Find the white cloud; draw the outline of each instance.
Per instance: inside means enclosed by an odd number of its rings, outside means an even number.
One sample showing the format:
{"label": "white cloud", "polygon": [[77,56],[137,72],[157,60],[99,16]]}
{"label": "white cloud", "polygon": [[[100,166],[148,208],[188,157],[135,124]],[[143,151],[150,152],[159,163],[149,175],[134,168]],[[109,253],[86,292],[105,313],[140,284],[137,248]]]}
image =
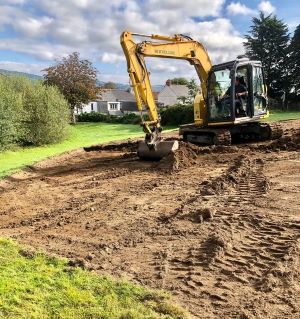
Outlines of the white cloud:
{"label": "white cloud", "polygon": [[215,16],[219,15],[225,0],[194,0],[190,1],[174,0],[163,0],[165,1],[157,0],[149,0],[148,2],[149,6],[148,7],[150,10],[159,12],[161,9],[166,10],[171,13],[172,11],[177,10],[183,15],[198,17]]}
{"label": "white cloud", "polygon": [[294,32],[296,27],[299,25],[299,21],[288,21],[287,24],[290,31]]}
{"label": "white cloud", "polygon": [[276,9],[270,2],[271,1],[261,1],[258,6],[258,9],[267,15],[274,13]]}
{"label": "white cloud", "polygon": [[29,41],[25,42],[22,38],[20,39],[1,39],[0,44],[0,50],[8,50],[26,54],[30,56],[35,57],[40,60],[48,61],[52,61],[63,56],[67,56],[70,53],[76,51],[76,47],[72,48],[61,45],[49,43],[37,43],[33,41]]}
{"label": "white cloud", "polygon": [[112,81],[113,82],[117,83],[130,84],[129,82],[129,78],[127,74],[109,73],[101,73],[100,71],[100,80],[106,82]]}
{"label": "white cloud", "polygon": [[[1,11],[0,18],[0,28],[4,28],[2,27],[6,25],[12,23],[12,17],[14,16],[15,8],[15,7],[3,5],[2,7],[0,4],[0,13]],[[15,10],[18,11],[18,9]]]}
{"label": "white cloud", "polygon": [[0,5],[9,5],[14,4],[12,5],[17,4],[24,4],[24,3],[28,1],[26,0],[0,0]]}
{"label": "white cloud", "polygon": [[187,30],[192,30],[190,34],[193,38],[201,42],[207,49],[213,63],[214,64],[231,60],[236,58],[236,56],[244,52],[243,43],[242,45],[243,39],[239,33],[234,28],[229,19],[220,18],[210,21],[197,23],[192,29],[192,26],[188,24],[186,26]]}
{"label": "white cloud", "polygon": [[29,64],[16,62],[6,61],[0,61],[0,69],[3,69],[12,71],[16,71],[41,75],[41,70],[45,68],[46,66],[42,64]]}
{"label": "white cloud", "polygon": [[105,63],[110,63],[114,64],[123,61],[125,61],[125,59],[124,55],[119,55],[114,53],[104,52],[101,58],[101,61]]}
{"label": "white cloud", "polygon": [[150,72],[158,72],[156,73],[164,72],[175,73],[179,71],[179,68],[177,66],[173,65],[172,66],[172,62],[169,62],[169,64],[158,63],[158,64],[153,63],[153,65],[149,68]]}
{"label": "white cloud", "polygon": [[233,15],[251,15],[256,13],[256,11],[239,2],[232,2],[227,6],[226,10],[227,9],[228,14]]}
{"label": "white cloud", "polygon": [[22,19],[20,18],[16,19],[15,24],[14,22],[13,28],[17,31],[21,32],[24,35],[30,37],[38,37],[44,35],[50,28],[53,21],[53,19],[46,16],[44,16],[37,19],[37,18],[26,17]]}
{"label": "white cloud", "polygon": [[[56,59],[76,51],[80,52],[81,56],[95,62],[110,64],[111,71],[104,74],[100,73],[100,79],[108,79],[109,75],[127,79],[125,59],[120,44],[120,35],[123,30],[150,34],[154,33],[168,35],[179,33],[186,34],[202,42],[207,48],[214,64],[235,58],[238,54],[243,53],[242,38],[232,25],[229,19],[221,18],[220,14],[224,4],[225,0],[195,0],[191,1],[173,0],[146,0],[142,1],[134,0],[63,0],[31,0],[25,7],[21,4],[26,0],[9,0],[10,5],[2,6],[0,1],[0,28],[9,27],[16,31],[17,36],[9,39],[3,38],[0,42],[0,49],[13,51],[25,54],[50,64]],[[153,59],[149,64],[149,69],[152,73],[153,82],[160,83],[165,81],[165,76],[195,76],[194,69],[186,62],[178,63],[174,60]],[[215,17],[209,21],[205,21],[205,17]],[[194,17],[201,17],[201,22],[197,21]],[[123,72],[123,74],[114,74],[113,69],[117,72]],[[108,80],[116,81],[113,77]]]}

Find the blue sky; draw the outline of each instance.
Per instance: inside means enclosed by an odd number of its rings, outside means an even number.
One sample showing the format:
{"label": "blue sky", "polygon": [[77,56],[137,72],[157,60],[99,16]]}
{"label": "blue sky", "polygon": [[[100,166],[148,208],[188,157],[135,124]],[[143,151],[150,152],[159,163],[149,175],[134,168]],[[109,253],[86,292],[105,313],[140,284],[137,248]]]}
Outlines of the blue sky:
{"label": "blue sky", "polygon": [[[134,32],[166,34],[182,33],[187,34],[200,41],[206,46],[214,64],[235,58],[239,54],[243,53],[243,37],[247,32],[251,23],[251,19],[260,10],[268,14],[273,13],[288,24],[291,34],[300,22],[300,0],[288,0],[284,1],[274,0],[267,1],[257,0],[226,1],[222,0],[195,0],[189,1],[173,0],[59,0],[0,0],[0,68],[40,74],[42,69],[54,63],[54,61],[75,51],[80,52],[81,56],[92,61],[99,71],[99,80],[129,83],[124,58],[119,43],[119,37],[121,32],[126,29]],[[157,59],[151,59],[148,64],[153,84],[163,84],[167,78],[178,76],[195,77],[194,70],[185,61],[180,61]]]}

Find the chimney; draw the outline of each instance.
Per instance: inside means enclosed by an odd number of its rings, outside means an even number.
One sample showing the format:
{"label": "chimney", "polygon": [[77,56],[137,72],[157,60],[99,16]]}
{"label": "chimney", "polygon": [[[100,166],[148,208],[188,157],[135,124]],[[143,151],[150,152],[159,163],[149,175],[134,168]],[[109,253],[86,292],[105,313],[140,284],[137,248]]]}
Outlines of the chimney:
{"label": "chimney", "polygon": [[171,86],[171,80],[169,78],[166,82],[166,86]]}

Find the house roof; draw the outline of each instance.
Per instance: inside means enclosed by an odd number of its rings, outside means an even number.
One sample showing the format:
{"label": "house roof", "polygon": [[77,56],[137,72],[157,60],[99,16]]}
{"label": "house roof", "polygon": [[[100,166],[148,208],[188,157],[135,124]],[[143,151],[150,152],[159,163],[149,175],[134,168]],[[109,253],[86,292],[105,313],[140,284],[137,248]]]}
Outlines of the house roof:
{"label": "house roof", "polygon": [[173,84],[169,86],[165,86],[167,87],[178,97],[184,96],[188,96],[188,87],[185,85],[177,85]]}
{"label": "house roof", "polygon": [[104,101],[112,102],[115,101],[123,101],[134,102],[136,101],[134,95],[126,91],[121,90],[117,89],[111,89],[102,92],[101,100]]}

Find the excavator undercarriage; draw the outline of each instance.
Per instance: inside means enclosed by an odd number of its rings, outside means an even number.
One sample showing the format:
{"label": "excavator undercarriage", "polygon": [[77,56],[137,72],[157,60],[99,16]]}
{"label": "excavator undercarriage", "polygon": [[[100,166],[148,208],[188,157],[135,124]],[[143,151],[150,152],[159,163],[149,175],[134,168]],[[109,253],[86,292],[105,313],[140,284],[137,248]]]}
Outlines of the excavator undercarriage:
{"label": "excavator undercarriage", "polygon": [[229,126],[212,128],[213,127],[199,128],[193,124],[183,125],[180,128],[179,134],[181,135],[184,141],[192,143],[198,145],[202,145],[206,146],[211,145],[228,145],[232,144],[245,143],[255,141],[261,141],[272,140],[277,139],[281,137],[283,133],[282,127],[278,123],[256,122],[249,122],[251,123],[246,123]]}

